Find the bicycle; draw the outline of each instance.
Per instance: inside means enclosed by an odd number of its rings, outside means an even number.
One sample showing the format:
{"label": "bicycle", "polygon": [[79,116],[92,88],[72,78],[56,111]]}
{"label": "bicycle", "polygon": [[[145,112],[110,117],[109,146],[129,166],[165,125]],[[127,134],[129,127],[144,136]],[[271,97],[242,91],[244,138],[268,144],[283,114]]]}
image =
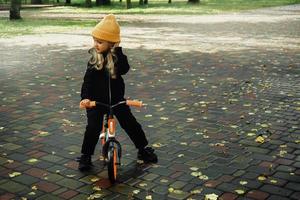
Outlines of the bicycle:
{"label": "bicycle", "polygon": [[141,101],[131,100],[127,100],[125,101],[121,101],[113,105],[105,104],[101,102],[94,101],[90,101],[90,102],[89,106],[86,106],[80,105],[80,108],[91,108],[99,106],[103,106],[109,109],[108,113],[104,115],[104,118],[102,126],[102,130],[99,138],[100,138],[102,146],[102,155],[107,166],[108,172],[108,177],[112,184],[117,180],[117,176],[118,164],[120,167],[121,163],[122,150],[120,142],[117,141],[116,136],[116,121],[114,117],[113,111],[113,107],[114,108],[120,105],[125,104],[129,106],[142,107],[142,104],[143,105]]}

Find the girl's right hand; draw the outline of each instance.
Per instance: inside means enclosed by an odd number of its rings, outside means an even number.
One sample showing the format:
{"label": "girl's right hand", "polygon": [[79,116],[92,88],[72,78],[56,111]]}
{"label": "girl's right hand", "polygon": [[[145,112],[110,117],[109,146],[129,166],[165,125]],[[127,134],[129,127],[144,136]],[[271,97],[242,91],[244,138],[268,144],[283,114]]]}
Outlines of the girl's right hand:
{"label": "girl's right hand", "polygon": [[88,99],[83,99],[80,103],[79,107],[82,108],[91,108],[90,103],[91,101]]}

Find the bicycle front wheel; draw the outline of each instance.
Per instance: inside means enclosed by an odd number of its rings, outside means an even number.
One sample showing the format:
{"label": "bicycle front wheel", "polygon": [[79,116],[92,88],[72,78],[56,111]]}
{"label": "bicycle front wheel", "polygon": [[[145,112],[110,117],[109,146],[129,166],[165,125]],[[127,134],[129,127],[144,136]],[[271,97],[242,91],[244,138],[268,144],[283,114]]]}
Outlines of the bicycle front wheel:
{"label": "bicycle front wheel", "polygon": [[108,173],[109,181],[110,179],[111,183],[115,183],[115,182],[117,179],[117,169],[118,171],[117,164],[118,166],[117,157],[117,151],[116,147],[111,147],[108,152]]}

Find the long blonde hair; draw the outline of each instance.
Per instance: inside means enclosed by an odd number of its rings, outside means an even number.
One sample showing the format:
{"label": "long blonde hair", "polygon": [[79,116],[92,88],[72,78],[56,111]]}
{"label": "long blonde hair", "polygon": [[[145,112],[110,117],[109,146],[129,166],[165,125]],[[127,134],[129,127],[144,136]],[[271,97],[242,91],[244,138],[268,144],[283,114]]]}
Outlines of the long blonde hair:
{"label": "long blonde hair", "polygon": [[[104,58],[103,54],[97,52],[95,48],[94,47],[88,50],[88,52],[92,55],[89,61],[89,64],[93,67],[98,70],[100,70],[104,67],[108,70],[111,76],[111,78],[115,79],[116,77],[115,63],[117,58],[114,52],[114,49],[112,48],[109,50],[105,58]],[[105,66],[104,66],[105,60],[106,58],[107,62]]]}

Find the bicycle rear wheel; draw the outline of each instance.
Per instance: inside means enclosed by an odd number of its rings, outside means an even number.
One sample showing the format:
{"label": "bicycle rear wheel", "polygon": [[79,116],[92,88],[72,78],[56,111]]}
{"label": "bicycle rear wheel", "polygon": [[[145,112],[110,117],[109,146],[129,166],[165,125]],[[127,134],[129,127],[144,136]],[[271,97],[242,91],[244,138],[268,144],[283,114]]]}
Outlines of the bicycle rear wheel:
{"label": "bicycle rear wheel", "polygon": [[109,180],[112,182],[110,183],[115,183],[115,182],[117,179],[118,164],[117,159],[117,150],[115,146],[111,146],[113,147],[109,148],[108,155],[108,174]]}

